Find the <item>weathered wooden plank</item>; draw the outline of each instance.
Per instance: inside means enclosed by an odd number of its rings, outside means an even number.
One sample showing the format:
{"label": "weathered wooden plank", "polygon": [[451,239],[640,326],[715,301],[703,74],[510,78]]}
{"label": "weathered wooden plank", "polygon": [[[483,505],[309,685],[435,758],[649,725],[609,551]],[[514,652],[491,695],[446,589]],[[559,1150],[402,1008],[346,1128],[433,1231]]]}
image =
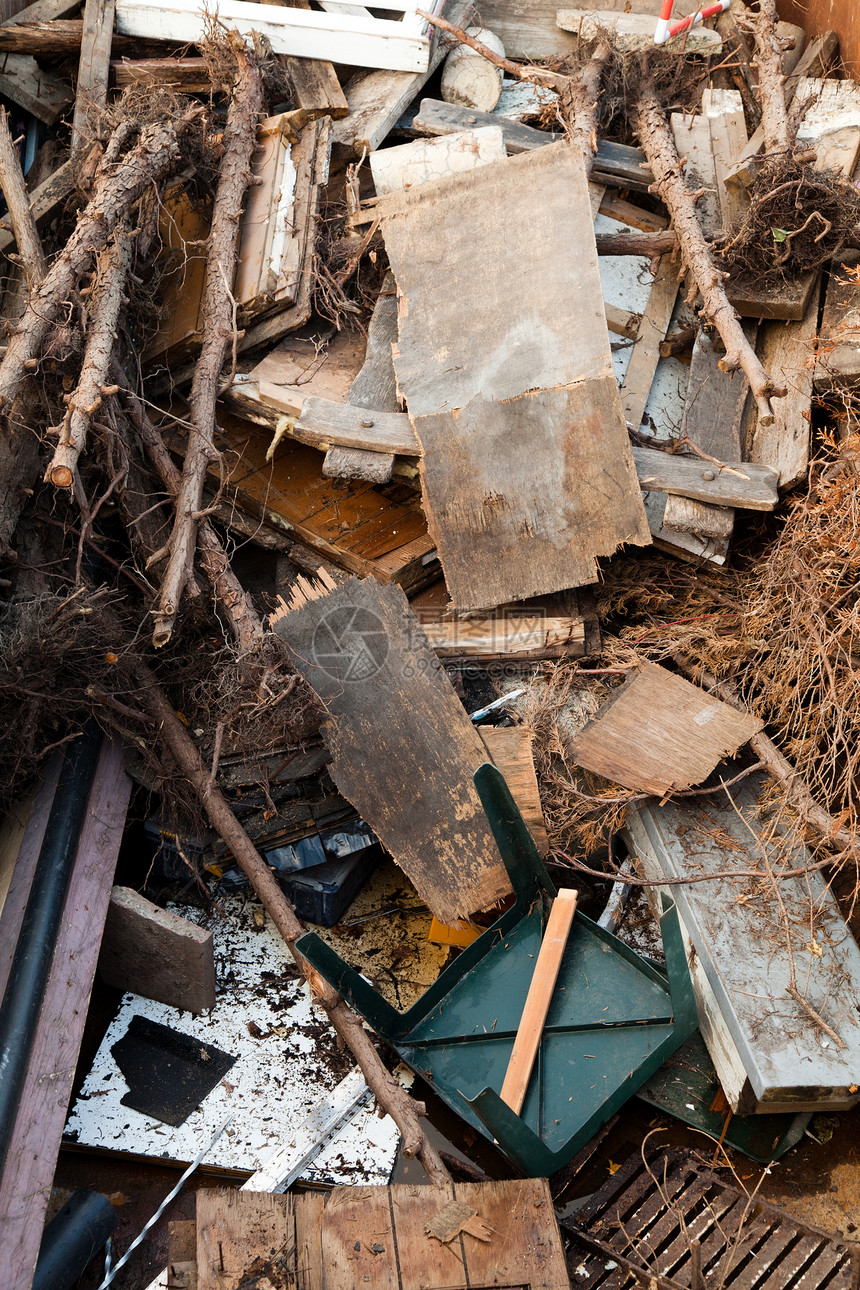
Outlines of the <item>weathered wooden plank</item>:
{"label": "weathered wooden plank", "polygon": [[825,297],[814,377],[815,390],[827,392],[840,388],[852,388],[860,379],[860,253],[844,253],[832,266]]}
{"label": "weathered wooden plank", "polygon": [[748,196],[745,190],[730,186],[725,182],[736,158],[747,144],[747,133],[742,95],[736,90],[705,89],[702,96],[702,112],[709,128],[717,189],[721,213],[721,223],[723,231],[730,232],[739,225],[749,204]]}
{"label": "weathered wooden plank", "polygon": [[152,85],[159,84],[173,85],[188,93],[204,93],[210,91],[211,85],[207,62],[202,58],[181,58],[125,59],[110,61],[110,72],[112,83],[119,88],[136,84]]}
{"label": "weathered wooden plank", "polygon": [[792,323],[764,322],[759,329],[758,350],[762,363],[778,383],[785,384],[787,397],[773,400],[774,422],[768,426],[763,425],[757,411],[746,455],[750,462],[770,466],[778,471],[780,489],[790,489],[806,477],[809,457],[813,379],[818,369],[812,357],[818,330],[818,297],[814,292],[804,320]]}
{"label": "weathered wooden plank", "polygon": [[661,259],[654,277],[646,308],[641,317],[638,336],[633,348],[620,390],[622,409],[628,427],[636,431],[640,428],[660,357],[660,346],[666,336],[679,290],[678,270],[668,255]]}
{"label": "weathered wooden plank", "polygon": [[463,1246],[468,1272],[468,1284],[474,1287],[528,1285],[531,1290],[569,1290],[570,1284],[549,1186],[545,1179],[526,1179],[476,1184],[454,1184],[454,1197],[476,1209],[479,1218],[493,1230],[492,1240],[486,1242],[464,1237]]}
{"label": "weathered wooden plank", "polygon": [[156,905],[128,887],[115,887],[111,894],[98,966],[102,978],[111,986],[194,1013],[213,1008],[215,1001],[215,975],[212,933]]}
{"label": "weathered wooden plank", "polygon": [[398,1271],[398,1247],[400,1242],[395,1236],[388,1188],[378,1187],[337,1188],[332,1191],[322,1217],[321,1235],[322,1275],[323,1290],[351,1290],[370,1283],[381,1290],[400,1290],[402,1284]]}
{"label": "weathered wooden plank", "polygon": [[[329,115],[334,119],[341,119],[349,114],[349,106],[332,62],[322,59],[299,58],[284,54],[283,62],[294,91],[298,107],[313,116]],[[310,0],[289,0],[291,7],[304,10],[311,10]]]}
{"label": "weathered wooden plank", "polygon": [[415,140],[407,144],[381,149],[371,154],[369,160],[377,194],[381,195],[404,190],[408,188],[482,165],[505,159],[506,154],[502,126],[488,125],[447,135]]}
{"label": "weathered wooden plank", "polygon": [[68,81],[54,72],[39,66],[35,58],[26,54],[4,53],[0,58],[0,95],[13,101],[47,125],[55,124],[74,100],[74,94]]}
{"label": "weathered wooden plank", "polygon": [[721,507],[761,510],[772,510],[778,502],[778,472],[770,467],[737,462],[722,470],[697,457],[668,453],[656,449],[633,447],[633,454],[640,485],[643,490],[663,492]]}
{"label": "weathered wooden plank", "polygon": [[[401,591],[350,578],[335,591],[301,582],[294,592],[292,605],[272,625],[289,649],[297,668],[323,701],[330,720],[323,734],[333,756],[331,774],[338,788],[373,829],[438,919],[446,923],[492,905],[510,889],[471,777],[486,756],[479,739]],[[399,794],[396,785],[408,785],[405,798]],[[303,593],[316,597],[301,605]]]}
{"label": "weathered wooden plank", "polygon": [[71,145],[74,154],[91,142],[89,119],[90,112],[99,113],[106,106],[115,6],[115,0],[86,0],[84,8],[84,29],[79,62]]}
{"label": "weathered wooden plank", "polygon": [[[428,135],[443,135],[493,125],[501,127],[506,150],[510,155],[533,150],[558,141],[562,138],[560,134],[538,130],[500,117],[495,113],[486,113],[433,99],[422,99],[418,113],[412,122],[412,129]],[[599,139],[592,172],[592,181],[645,192],[653,182],[653,177],[647,167],[644,154],[638,148]]]}
{"label": "weathered wooden plank", "polygon": [[257,1191],[200,1189],[197,1194],[197,1236],[196,1245],[198,1290],[240,1290],[254,1265],[262,1271],[270,1269],[275,1276],[283,1275],[287,1285],[294,1280],[296,1259],[296,1231],[294,1198],[290,1195],[275,1195]]}
{"label": "weathered wooden plank", "polygon": [[[124,772],[121,746],[112,741],[105,741],[100,755],[79,844],[26,1077],[26,1082],[0,1187],[0,1229],[3,1233],[4,1283],[11,1290],[29,1290],[37,1256],[88,1007],[100,941],[132,783]],[[41,821],[32,813],[23,846],[29,846],[47,821],[47,806]]]}
{"label": "weathered wooden plank", "polygon": [[710,126],[707,117],[703,114],[671,113],[670,122],[676,147],[684,163],[684,174],[689,188],[703,191],[696,204],[696,212],[706,236],[713,238],[723,233],[723,221]]}
{"label": "weathered wooden plank", "polygon": [[585,627],[582,618],[535,616],[500,616],[494,617],[470,617],[466,619],[446,619],[436,622],[423,620],[422,625],[431,645],[439,657],[525,657],[529,658],[575,656],[581,655],[585,649]]}
{"label": "weathered wooden plank", "polygon": [[[508,57],[515,59],[541,59],[578,52],[577,35],[558,28],[556,16],[559,5],[558,0],[488,0],[479,7],[482,21],[502,39]],[[660,0],[636,0],[636,12],[646,14],[660,15]],[[629,0],[605,0],[599,7],[604,10],[624,11],[629,6]],[[582,4],[569,2],[565,7],[570,10],[595,8],[584,0]],[[691,6],[676,5],[677,12],[682,13]]]}
{"label": "weathered wooden plank", "polygon": [[[287,54],[304,58],[328,58],[335,63],[353,66],[393,69],[413,73],[426,73],[430,54],[429,40],[420,34],[417,26],[408,22],[338,15],[330,17],[323,13],[256,3],[251,0],[219,0],[217,14],[225,24],[247,36],[253,31],[267,38],[276,54]],[[117,0],[117,29],[123,34],[179,43],[200,44],[206,34],[204,20],[196,11],[184,8],[173,0]]]}
{"label": "weathered wooden plank", "polygon": [[364,449],[332,446],[327,449],[322,467],[323,476],[330,478],[351,479],[380,484],[389,482],[393,476],[396,460],[395,454],[388,452],[369,451]]}
{"label": "weathered wooden plank", "polygon": [[[749,387],[743,372],[728,374],[720,371],[719,363],[724,354],[715,341],[704,332],[700,332],[694,345],[684,409],[683,432],[696,446],[721,462],[738,462],[742,460],[741,425]],[[670,497],[667,502],[663,522],[665,528],[697,533],[728,542],[733,531],[733,516],[725,503],[718,509],[703,502]],[[745,323],[745,332],[751,343],[755,343],[756,323]],[[702,471],[708,467],[703,460]]]}
{"label": "weathered wooden plank", "polygon": [[480,729],[480,734],[493,762],[503,774],[513,797],[541,855],[546,855],[549,845],[533,754],[534,737],[532,732],[524,727],[487,727]]}
{"label": "weathered wooden plank", "polygon": [[[350,113],[334,126],[333,143],[359,156],[375,151],[388,134],[403,112],[414,100],[449,50],[449,44],[438,30],[433,30],[430,37],[431,41],[427,70],[419,73],[375,70],[349,85],[346,93]],[[446,17],[455,24],[466,14],[468,0],[451,0],[446,7]]]}
{"label": "weathered wooden plank", "polygon": [[655,664],[645,663],[632,672],[590,722],[568,744],[569,755],[576,764],[624,787],[660,795],[670,790],[688,788],[702,782],[723,758],[735,752],[764,725],[759,719],[731,707],[680,677]]}
{"label": "weathered wooden plank", "polygon": [[[647,529],[612,369],[592,227],[589,195],[581,157],[562,143],[384,198],[378,206],[389,256],[401,292],[400,333],[395,359],[398,382],[423,449],[422,478],[425,508],[453,600],[459,609],[487,607],[594,581],[597,555],[610,554],[620,542],[647,543]],[[438,227],[446,227],[446,276],[438,273]],[[480,294],[470,288],[476,259],[487,266]]]}
{"label": "weathered wooden plank", "polygon": [[[767,778],[756,774],[729,790],[731,794],[637,808],[628,818],[628,832],[634,850],[650,879],[719,876],[719,880],[673,886],[672,895],[751,1083],[758,1113],[849,1107],[860,1099],[860,1033],[848,1005],[860,983],[860,950],[846,926],[826,879],[811,870],[809,850],[784,832],[774,807],[766,807]],[[839,1036],[844,1048],[825,1035],[789,990],[793,964],[797,991]],[[754,869],[759,877],[741,876]]]}
{"label": "weathered wooden plank", "polygon": [[[407,414],[399,412],[380,412],[372,409],[315,397],[304,398],[301,415],[295,422],[291,431],[294,437],[315,447],[324,448],[332,446],[360,448],[370,452],[395,453],[412,456],[421,456],[421,449]],[[267,382],[260,382],[260,397],[266,403],[289,415],[289,401],[282,398],[279,388]]]}
{"label": "weathered wooden plank", "polygon": [[666,528],[663,524],[666,506],[670,499],[668,494],[645,492],[643,498],[654,545],[659,549],[678,558],[695,563],[706,560],[718,567],[725,566],[728,554],[728,541],[724,538],[712,538],[679,530]]}

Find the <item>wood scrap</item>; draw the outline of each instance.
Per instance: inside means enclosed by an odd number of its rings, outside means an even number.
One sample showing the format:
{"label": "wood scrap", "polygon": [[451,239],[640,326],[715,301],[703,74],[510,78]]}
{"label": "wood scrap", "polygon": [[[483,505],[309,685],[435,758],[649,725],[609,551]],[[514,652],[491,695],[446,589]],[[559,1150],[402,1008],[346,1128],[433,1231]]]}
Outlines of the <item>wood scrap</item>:
{"label": "wood scrap", "polygon": [[203,337],[190,397],[191,428],[173,529],[164,549],[149,560],[151,564],[166,556],[168,563],[162,577],[158,608],[154,612],[153,645],[159,649],[169,642],[181,597],[191,575],[205,476],[214,456],[212,442],[220,370],[235,329],[230,284],[234,278],[239,234],[238,215],[251,177],[250,144],[262,103],[262,78],[257,58],[248,55],[241,41],[234,42],[236,69],[223,143],[224,151],[212,217],[203,308]]}
{"label": "wood scrap", "polygon": [[516,804],[540,854],[547,855],[549,844],[533,754],[534,734],[524,726],[484,726],[479,732],[493,762],[503,774]]}
{"label": "wood scrap", "polygon": [[[633,453],[640,484],[643,490],[663,492],[695,500],[708,506],[729,507],[756,510],[771,510],[778,504],[777,472],[771,467],[742,463],[736,458],[734,463],[710,466],[707,460],[645,448],[633,447]],[[670,520],[664,520],[668,527],[674,527]]]}
{"label": "wood scrap", "polygon": [[[701,452],[720,462],[742,462],[741,426],[748,395],[748,384],[743,374],[730,375],[722,370],[720,348],[704,333],[700,333],[694,345],[684,409],[683,434]],[[693,500],[670,499],[667,503],[663,524],[669,529],[698,533],[725,542],[730,540],[733,529],[732,503],[726,499],[709,504],[704,496]],[[744,323],[744,333],[750,344],[755,344],[756,324]],[[771,475],[769,485],[774,504],[776,500],[775,480]],[[702,458],[701,471],[707,471],[709,463]]]}
{"label": "wood scrap", "polygon": [[215,1002],[215,973],[212,933],[167,910],[162,909],[132,889],[118,885],[112,889],[98,963],[99,974],[106,983],[125,992],[130,992],[196,1013],[212,1008]]}
{"label": "wood scrap", "polygon": [[[330,721],[324,736],[333,756],[332,779],[382,841],[440,921],[450,922],[495,904],[510,888],[471,778],[485,757],[479,736],[465,714],[401,591],[351,579],[338,588],[323,579],[318,586],[302,580],[271,625],[287,646],[297,668],[325,705]],[[391,783],[408,784],[409,803],[392,796]]]}
{"label": "wood scrap", "polygon": [[[705,692],[656,664],[643,663],[630,674],[582,731],[568,742],[568,751],[575,764],[627,788],[659,795],[702,783],[724,757],[733,754],[762,728],[763,722],[720,701],[709,698]],[[642,712],[648,712],[648,737],[645,743],[635,733],[641,730]]]}

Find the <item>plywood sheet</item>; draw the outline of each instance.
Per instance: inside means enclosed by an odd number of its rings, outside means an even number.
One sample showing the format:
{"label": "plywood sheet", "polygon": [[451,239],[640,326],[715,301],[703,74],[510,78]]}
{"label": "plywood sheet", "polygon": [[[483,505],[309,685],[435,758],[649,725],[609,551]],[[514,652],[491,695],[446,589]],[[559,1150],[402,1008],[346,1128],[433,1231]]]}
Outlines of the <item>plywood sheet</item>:
{"label": "plywood sheet", "polygon": [[452,598],[458,608],[481,608],[595,581],[597,557],[611,554],[623,542],[646,544],[650,540],[614,377],[593,236],[589,194],[581,157],[564,142],[386,197],[379,205],[387,248],[401,295],[395,370],[423,449],[422,483],[430,530],[436,541]]}
{"label": "plywood sheet", "polygon": [[272,625],[289,649],[295,665],[325,705],[330,720],[323,733],[334,759],[329,770],[339,790],[350,800],[412,882],[433,913],[445,924],[491,906],[511,890],[473,782],[473,774],[487,754],[401,591],[352,578],[333,590],[307,587],[313,598],[301,605],[300,592]]}
{"label": "plywood sheet", "polygon": [[570,758],[578,765],[626,788],[661,795],[670,790],[687,788],[702,782],[723,758],[733,753],[764,725],[759,719],[731,707],[666,669],[646,661],[631,674],[595,716],[569,744]]}

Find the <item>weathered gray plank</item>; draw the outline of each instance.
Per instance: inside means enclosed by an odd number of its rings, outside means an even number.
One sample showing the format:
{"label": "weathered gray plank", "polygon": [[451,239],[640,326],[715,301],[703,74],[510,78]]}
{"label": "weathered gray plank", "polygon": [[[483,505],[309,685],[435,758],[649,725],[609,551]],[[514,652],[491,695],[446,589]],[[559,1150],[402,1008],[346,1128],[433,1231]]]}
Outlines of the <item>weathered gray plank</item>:
{"label": "weathered gray plank", "polygon": [[851,388],[860,381],[860,276],[860,253],[852,252],[841,256],[833,265],[826,293],[821,325],[818,358],[814,374],[815,390],[826,392],[838,388]]}
{"label": "weathered gray plank", "polygon": [[[370,407],[354,406],[316,397],[305,398],[300,416],[292,430],[294,437],[315,447],[330,446],[358,448],[373,452],[396,453],[413,456],[420,456],[421,450],[407,414],[399,412],[379,412]],[[288,407],[283,405],[278,391],[267,383],[261,383],[260,395],[264,402],[288,412]]]}
{"label": "weathered gray plank", "polygon": [[[725,353],[706,333],[700,332],[694,346],[684,410],[684,433],[699,448],[721,462],[737,462],[742,459],[741,424],[749,387],[743,372],[728,374],[720,371],[719,364]],[[663,521],[665,528],[698,533],[715,539],[729,541],[733,530],[733,515],[724,506],[719,512],[701,502],[669,497]],[[755,344],[757,323],[747,322],[744,329],[749,340]]]}
{"label": "weathered gray plank", "polygon": [[818,296],[814,293],[803,321],[784,323],[773,321],[764,322],[759,329],[758,352],[764,366],[787,390],[786,398],[773,399],[774,423],[766,427],[756,412],[747,455],[749,461],[770,466],[779,471],[779,488],[790,489],[806,477],[809,457],[813,379],[817,372],[811,360],[818,328]]}
{"label": "weathered gray plank", "polygon": [[[483,608],[594,581],[597,556],[610,554],[622,542],[645,544],[650,541],[613,372],[592,229],[590,199],[581,156],[562,143],[385,197],[378,205],[388,252],[401,294],[400,335],[395,357],[398,382],[423,449],[422,482],[429,526],[438,548],[452,598],[458,608]],[[445,275],[439,272],[439,228],[445,228]],[[475,264],[482,264],[480,291],[474,289]]]}
{"label": "weathered gray plank", "polygon": [[[785,836],[775,808],[763,806],[768,783],[763,776],[752,776],[723,795],[638,808],[629,817],[628,834],[649,878],[721,875],[719,880],[674,886],[671,892],[723,1017],[732,1034],[762,1112],[795,1111],[853,1106],[860,1097],[860,1033],[854,1003],[860,984],[860,953],[824,877],[815,871],[788,878],[786,871],[807,869],[812,858],[804,846]],[[788,993],[793,961],[798,992],[841,1038],[844,1048],[825,1035],[801,1005]],[[756,870],[760,877],[724,877],[733,871]]]}
{"label": "weathered gray plank", "polygon": [[294,590],[291,604],[272,625],[289,649],[296,667],[323,701],[329,720],[323,733],[333,758],[330,770],[336,786],[369,824],[439,920],[448,923],[492,905],[511,890],[472,780],[473,772],[486,758],[485,750],[400,589],[351,578],[337,588],[312,586],[302,579]]}
{"label": "weathered gray plank", "polygon": [[770,467],[737,462],[723,471],[700,458],[663,452],[656,449],[633,447],[633,454],[641,489],[668,493],[716,506],[758,510],[772,510],[778,502],[778,472]]}

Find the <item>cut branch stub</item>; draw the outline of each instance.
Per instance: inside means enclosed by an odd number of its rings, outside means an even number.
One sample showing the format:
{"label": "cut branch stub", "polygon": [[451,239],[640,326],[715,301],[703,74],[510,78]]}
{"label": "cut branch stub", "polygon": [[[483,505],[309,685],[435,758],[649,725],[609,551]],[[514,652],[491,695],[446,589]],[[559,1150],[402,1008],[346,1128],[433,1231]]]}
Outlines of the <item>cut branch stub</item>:
{"label": "cut branch stub", "polygon": [[721,369],[728,372],[741,369],[747,376],[763,425],[772,425],[776,417],[770,402],[771,397],[785,397],[785,386],[778,386],[763,366],[743,331],[740,321],[725,292],[723,275],[717,267],[696,213],[695,195],[688,187],[684,178],[682,165],[664,112],[648,75],[647,56],[643,56],[642,69],[635,104],[635,114],[640,141],[655,179],[652,189],[659,195],[668,209],[683,261],[703,301],[702,312],[717,330],[726,349],[726,356],[720,363]]}
{"label": "cut branch stub", "polygon": [[236,72],[223,139],[223,153],[210,230],[203,303],[203,338],[189,398],[191,427],[176,505],[176,519],[167,545],[168,559],[159,604],[154,613],[153,645],[159,649],[169,642],[182,594],[191,576],[205,479],[213,451],[215,412],[221,368],[235,331],[232,290],[236,267],[242,203],[252,177],[251,164],[255,146],[257,124],[262,108],[262,76],[258,60],[245,47],[239,36],[234,37]]}

